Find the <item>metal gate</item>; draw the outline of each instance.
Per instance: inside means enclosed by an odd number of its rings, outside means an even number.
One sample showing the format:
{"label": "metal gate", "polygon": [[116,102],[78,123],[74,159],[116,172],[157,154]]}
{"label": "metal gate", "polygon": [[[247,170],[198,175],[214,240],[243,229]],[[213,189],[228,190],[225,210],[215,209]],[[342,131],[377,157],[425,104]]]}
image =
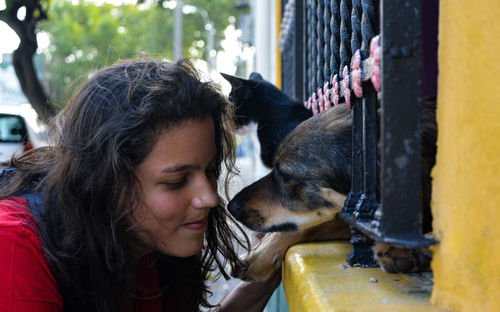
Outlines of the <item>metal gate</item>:
{"label": "metal gate", "polygon": [[[370,0],[290,0],[283,4],[280,44],[282,55],[282,85],[285,92],[303,101],[315,114],[344,102],[352,107],[353,129],[353,145],[352,186],[341,215],[351,225],[353,250],[347,259],[351,265],[371,266],[375,264],[371,249],[374,240],[409,247],[424,247],[436,242],[432,239],[422,235],[421,148],[420,144],[422,87],[422,2],[415,0],[374,1]],[[377,107],[381,112],[377,119]],[[381,148],[377,154],[377,143]]]}

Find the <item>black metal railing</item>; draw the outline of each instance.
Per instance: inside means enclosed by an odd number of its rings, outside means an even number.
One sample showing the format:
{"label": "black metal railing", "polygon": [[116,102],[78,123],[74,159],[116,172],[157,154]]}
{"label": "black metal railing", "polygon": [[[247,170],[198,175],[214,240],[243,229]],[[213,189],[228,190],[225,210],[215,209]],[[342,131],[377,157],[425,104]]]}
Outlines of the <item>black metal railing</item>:
{"label": "black metal railing", "polygon": [[[351,190],[340,216],[351,225],[353,249],[348,258],[350,264],[368,266],[375,265],[371,249],[374,240],[407,247],[423,247],[432,244],[433,240],[422,235],[422,201],[420,159],[421,95],[421,2],[416,0],[373,1],[369,0],[295,0],[293,14],[294,25],[286,30],[293,40],[288,41],[290,45],[287,49],[282,49],[283,77],[289,79],[283,86],[284,91],[304,101],[305,105],[316,113],[325,110],[333,103],[345,102],[352,106],[353,130],[353,158]],[[293,67],[293,75],[286,71]],[[380,111],[377,119],[377,107]]]}

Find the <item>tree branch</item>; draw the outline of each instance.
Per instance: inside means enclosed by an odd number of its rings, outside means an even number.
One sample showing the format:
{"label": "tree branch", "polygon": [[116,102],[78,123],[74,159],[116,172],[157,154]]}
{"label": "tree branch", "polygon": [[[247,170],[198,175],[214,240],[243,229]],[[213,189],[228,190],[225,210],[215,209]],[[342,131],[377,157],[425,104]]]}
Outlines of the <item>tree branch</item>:
{"label": "tree branch", "polygon": [[[20,44],[13,54],[13,65],[22,90],[35,110],[36,110],[39,116],[44,122],[48,123],[57,112],[58,110],[51,102],[38,79],[34,65],[33,58],[38,47],[35,31],[39,21],[47,18],[47,14],[43,10],[39,0],[24,1],[22,0],[7,0],[7,9],[0,12],[0,19],[7,23],[17,34],[20,39]],[[22,6],[26,7],[26,17],[22,21],[17,18],[18,11]],[[39,12],[38,16],[34,16],[37,11]]]}

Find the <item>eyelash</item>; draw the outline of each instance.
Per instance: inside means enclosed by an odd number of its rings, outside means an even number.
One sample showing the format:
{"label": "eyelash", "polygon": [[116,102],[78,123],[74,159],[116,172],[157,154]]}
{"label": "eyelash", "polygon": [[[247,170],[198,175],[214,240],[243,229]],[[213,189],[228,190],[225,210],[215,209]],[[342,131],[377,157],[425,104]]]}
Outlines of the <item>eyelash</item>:
{"label": "eyelash", "polygon": [[164,184],[168,187],[172,189],[177,189],[183,186],[187,180],[185,176],[182,180],[175,182],[165,182]]}
{"label": "eyelash", "polygon": [[[165,182],[164,184],[168,187],[172,189],[177,189],[181,187],[186,183],[187,179],[187,177],[183,177],[182,179],[176,182]],[[207,176],[210,175],[216,175],[217,171],[217,167],[215,166],[211,166],[207,168],[206,171]]]}

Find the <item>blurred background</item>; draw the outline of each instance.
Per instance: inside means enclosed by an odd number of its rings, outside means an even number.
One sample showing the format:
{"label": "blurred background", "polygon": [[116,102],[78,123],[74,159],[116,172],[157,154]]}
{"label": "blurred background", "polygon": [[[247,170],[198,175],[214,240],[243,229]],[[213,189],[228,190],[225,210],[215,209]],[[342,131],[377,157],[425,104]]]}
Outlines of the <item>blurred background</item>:
{"label": "blurred background", "polygon": [[[9,133],[9,137],[0,137],[0,160],[8,159],[12,154],[49,143],[51,130],[44,126],[69,100],[72,94],[85,79],[99,69],[112,64],[119,60],[143,56],[172,60],[184,57],[190,58],[206,79],[210,79],[219,84],[224,94],[229,95],[230,84],[221,77],[220,72],[247,78],[251,72],[259,72],[263,77],[279,86],[279,64],[278,31],[282,4],[280,0],[187,0],[181,1],[137,0],[0,0],[0,131]],[[266,174],[267,170],[260,161],[260,149],[255,130],[245,137],[237,136],[238,150],[237,166],[242,173],[233,179],[230,193],[234,194],[243,187]],[[211,302],[217,302],[239,282],[235,280],[212,280],[214,292]],[[270,301],[266,311],[288,311],[283,293],[278,291]]]}
{"label": "blurred background", "polygon": [[[218,83],[226,95],[230,92],[230,84],[218,73],[222,72],[247,78],[251,72],[256,71],[269,81],[276,82],[276,6],[276,1],[258,0],[186,0],[182,1],[140,0],[0,0],[0,106],[17,106],[30,103],[42,122],[46,122],[68,102],[75,89],[92,73],[121,59],[145,56],[166,59],[191,58],[204,77]],[[250,137],[239,138],[238,156],[252,158],[255,154],[257,139]],[[253,170],[259,177],[265,170],[256,162]]]}

